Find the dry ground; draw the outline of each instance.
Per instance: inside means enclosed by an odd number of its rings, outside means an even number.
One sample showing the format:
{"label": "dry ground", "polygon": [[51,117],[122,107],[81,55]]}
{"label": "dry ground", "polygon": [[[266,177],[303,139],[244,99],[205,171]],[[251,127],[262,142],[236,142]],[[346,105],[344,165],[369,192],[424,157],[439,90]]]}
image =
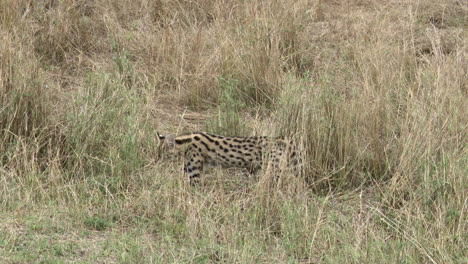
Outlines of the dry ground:
{"label": "dry ground", "polygon": [[[468,69],[467,50],[468,4],[461,0],[347,0],[252,1],[118,0],[0,0],[0,263],[433,263],[467,263],[467,179]],[[285,173],[276,184],[267,169],[250,178],[240,170],[210,170],[201,185],[191,189],[181,172],[180,163],[158,159],[156,132],[179,133],[201,130],[227,135],[260,135],[283,136],[294,139],[304,154],[304,176]]]}

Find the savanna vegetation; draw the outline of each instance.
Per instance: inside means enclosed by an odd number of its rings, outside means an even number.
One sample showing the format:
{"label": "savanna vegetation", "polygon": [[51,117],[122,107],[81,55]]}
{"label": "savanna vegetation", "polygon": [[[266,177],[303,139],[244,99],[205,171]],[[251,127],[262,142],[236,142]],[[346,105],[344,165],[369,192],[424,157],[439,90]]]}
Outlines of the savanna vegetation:
{"label": "savanna vegetation", "polygon": [[[349,0],[247,1],[215,0],[190,1],[186,0],[0,0],[0,263],[466,263],[468,259],[467,178],[468,84],[468,2],[461,0]],[[304,155],[303,176],[286,173],[273,182],[267,169],[249,178],[240,170],[210,169],[201,185],[191,188],[183,175],[181,163],[158,158],[156,132],[180,134],[199,130],[228,135],[266,135],[293,138]]]}

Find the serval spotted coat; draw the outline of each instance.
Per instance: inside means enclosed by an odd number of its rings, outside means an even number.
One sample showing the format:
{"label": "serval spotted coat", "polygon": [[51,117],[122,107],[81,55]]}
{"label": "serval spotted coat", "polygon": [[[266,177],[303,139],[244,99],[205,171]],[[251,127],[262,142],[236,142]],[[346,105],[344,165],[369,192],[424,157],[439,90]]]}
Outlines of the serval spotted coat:
{"label": "serval spotted coat", "polygon": [[192,185],[200,178],[204,167],[220,166],[224,168],[235,167],[247,169],[251,173],[258,171],[261,167],[269,162],[276,168],[282,167],[282,164],[298,164],[298,155],[292,142],[279,138],[271,138],[263,136],[241,137],[227,137],[201,132],[197,132],[186,135],[177,136],[157,134],[160,141],[159,148],[160,155],[168,152],[177,155],[183,155],[184,159],[184,171],[188,174],[189,180]]}

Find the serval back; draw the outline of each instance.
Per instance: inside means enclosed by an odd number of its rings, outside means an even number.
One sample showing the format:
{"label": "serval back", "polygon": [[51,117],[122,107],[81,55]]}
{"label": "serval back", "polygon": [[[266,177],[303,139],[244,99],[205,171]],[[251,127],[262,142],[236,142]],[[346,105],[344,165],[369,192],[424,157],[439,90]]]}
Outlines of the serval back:
{"label": "serval back", "polygon": [[270,138],[263,136],[241,137],[227,137],[201,132],[197,132],[186,135],[179,136],[169,135],[165,136],[157,133],[160,141],[159,148],[160,155],[166,153],[170,153],[184,156],[184,170],[188,175],[191,185],[200,178],[204,168],[208,167],[219,166],[224,168],[235,167],[248,169],[249,173],[253,173],[269,162],[276,168],[279,168],[284,162],[297,164],[297,154],[292,142],[279,138]]}

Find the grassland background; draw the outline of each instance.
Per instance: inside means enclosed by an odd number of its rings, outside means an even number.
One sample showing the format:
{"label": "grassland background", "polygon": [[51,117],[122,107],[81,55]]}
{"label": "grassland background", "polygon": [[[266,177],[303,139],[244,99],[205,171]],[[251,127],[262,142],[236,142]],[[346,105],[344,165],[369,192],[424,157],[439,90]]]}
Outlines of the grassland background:
{"label": "grassland background", "polygon": [[[375,0],[196,1],[104,0],[0,0],[0,263],[385,263],[467,263],[467,190],[468,158],[466,149],[468,117],[467,2],[460,0],[417,0],[413,1]],[[158,159],[156,132],[178,133],[205,130],[226,135],[266,135],[292,137],[304,154],[304,177],[284,173],[278,183],[272,181],[268,169],[251,178],[238,171],[210,170],[200,187],[189,188],[179,163]]]}

